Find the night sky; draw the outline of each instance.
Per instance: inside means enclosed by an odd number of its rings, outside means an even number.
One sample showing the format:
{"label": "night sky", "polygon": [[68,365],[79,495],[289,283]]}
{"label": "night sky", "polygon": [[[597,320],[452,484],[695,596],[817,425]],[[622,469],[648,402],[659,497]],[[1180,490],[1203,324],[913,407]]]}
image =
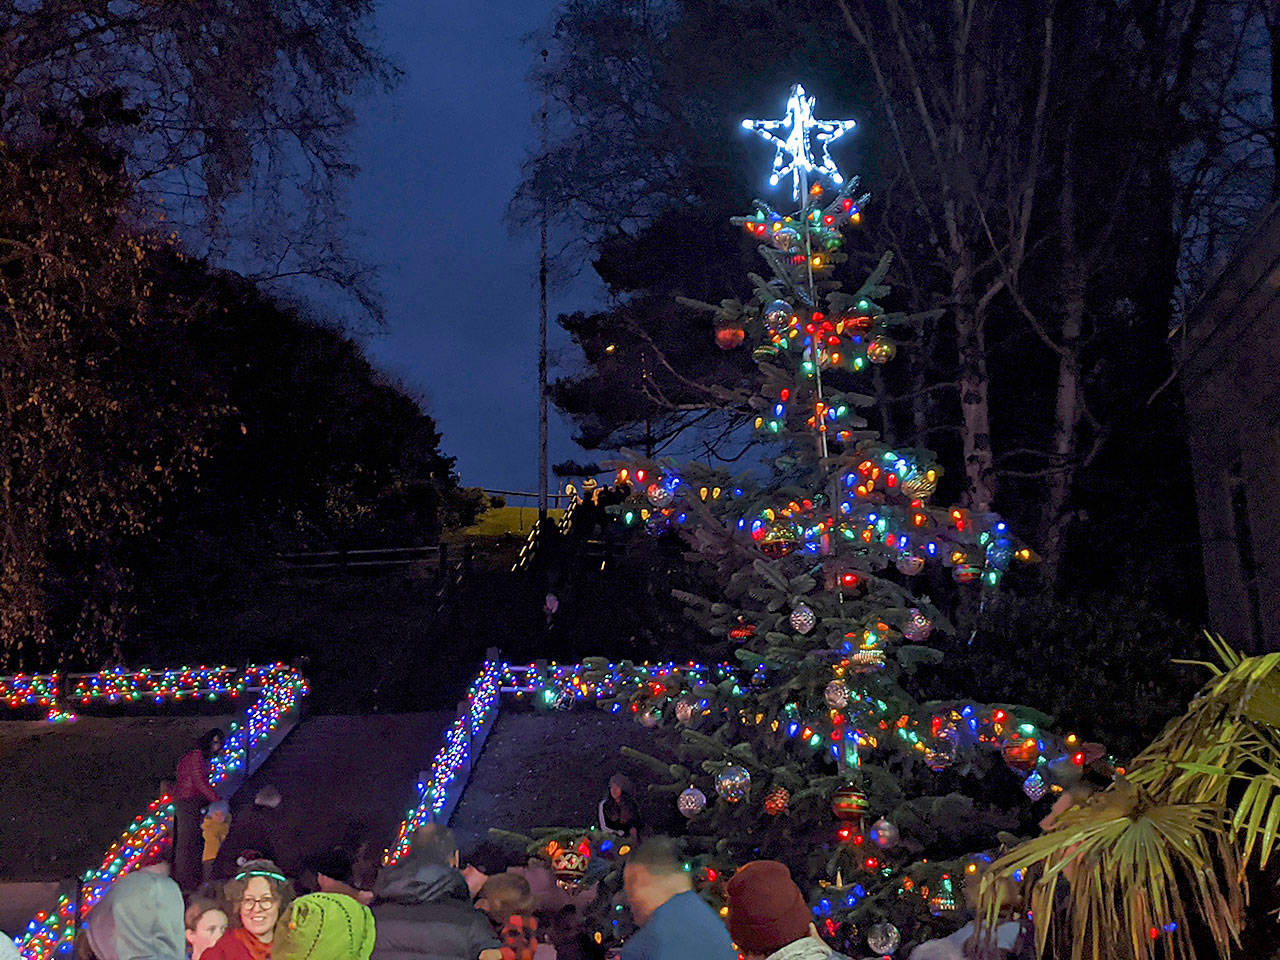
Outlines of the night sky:
{"label": "night sky", "polygon": [[[361,172],[350,188],[353,247],[362,259],[379,267],[387,317],[383,332],[365,338],[371,359],[421,399],[443,433],[443,452],[457,458],[457,469],[465,485],[535,491],[537,466],[537,417],[538,241],[536,228],[514,234],[503,217],[519,179],[521,163],[537,149],[536,111],[540,100],[527,78],[542,45],[526,36],[549,29],[554,0],[384,0],[378,12],[379,45],[405,72],[399,87],[358,103],[353,145]],[[598,284],[589,268],[570,287],[551,290],[550,317],[554,364],[575,362],[574,349],[554,322],[556,314],[601,303]],[[571,437],[571,427],[551,409],[550,463],[584,456]]]}

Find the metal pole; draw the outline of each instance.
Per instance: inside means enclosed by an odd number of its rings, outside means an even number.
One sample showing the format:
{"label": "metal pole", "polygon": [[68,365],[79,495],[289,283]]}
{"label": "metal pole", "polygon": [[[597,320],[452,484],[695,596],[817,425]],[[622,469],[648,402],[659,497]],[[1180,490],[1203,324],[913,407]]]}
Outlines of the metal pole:
{"label": "metal pole", "polygon": [[[548,441],[547,376],[547,339],[548,329],[547,284],[548,271],[547,260],[548,205],[545,182],[542,187],[540,234],[540,266],[539,271],[540,299],[538,383],[539,445],[538,486],[539,522],[545,526],[548,512]],[[548,96],[547,79],[544,74],[543,82],[541,120],[542,162],[546,164],[548,153]],[[543,48],[542,55],[545,71],[549,52]]]}
{"label": "metal pole", "polygon": [[[810,199],[807,172],[803,166],[797,166],[801,189],[801,203],[800,216],[803,226],[809,299],[815,311],[819,306],[813,272],[813,255],[811,243],[809,209]],[[816,390],[815,413],[815,428],[817,432],[818,452],[821,459],[825,460],[828,456],[827,439],[822,417],[817,415],[817,404],[823,403],[823,393],[818,338],[816,332],[811,339],[810,355],[814,368]]]}
{"label": "metal pole", "polygon": [[644,423],[644,438],[646,459],[653,459],[653,438],[651,421],[647,407],[647,382],[650,376],[647,357],[642,345],[641,349],[642,371],[642,402],[646,403],[646,415]]}

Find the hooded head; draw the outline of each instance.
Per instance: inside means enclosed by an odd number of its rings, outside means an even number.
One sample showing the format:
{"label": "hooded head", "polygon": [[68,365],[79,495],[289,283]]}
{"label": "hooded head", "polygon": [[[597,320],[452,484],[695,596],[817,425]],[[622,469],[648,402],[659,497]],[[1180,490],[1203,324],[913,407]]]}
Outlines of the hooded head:
{"label": "hooded head", "polygon": [[623,796],[630,796],[633,792],[633,786],[629,778],[620,772],[616,772],[609,780],[609,794],[615,801],[621,800]]}
{"label": "hooded head", "polygon": [[281,795],[278,789],[272,785],[266,785],[261,788],[255,796],[254,801],[255,806],[271,809],[275,809],[279,807],[282,801]]}
{"label": "hooded head", "polygon": [[792,879],[787,867],[779,861],[762,860],[748,863],[736,872],[728,884],[729,931],[733,940],[746,955],[767,955],[809,935],[811,914],[803,895]]}
{"label": "hooded head", "polygon": [[184,960],[186,946],[184,932],[184,905],[180,888],[171,878],[148,871],[135,871],[117,879],[89,915],[86,930],[90,948],[97,960]]}
{"label": "hooded head", "polygon": [[370,909],[349,896],[327,893],[313,893],[295,900],[282,917],[272,954],[273,960],[369,960],[375,940],[375,922]]}

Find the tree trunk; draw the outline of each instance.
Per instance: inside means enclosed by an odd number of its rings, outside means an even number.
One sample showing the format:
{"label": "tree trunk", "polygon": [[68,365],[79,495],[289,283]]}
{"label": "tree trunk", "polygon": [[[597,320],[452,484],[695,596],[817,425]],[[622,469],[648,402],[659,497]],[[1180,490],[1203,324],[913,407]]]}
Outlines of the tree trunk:
{"label": "tree trunk", "polygon": [[1064,154],[1060,209],[1060,233],[1062,252],[1060,284],[1063,314],[1051,449],[1052,459],[1041,517],[1043,573],[1045,585],[1055,586],[1058,578],[1065,531],[1069,518],[1067,507],[1078,465],[1079,435],[1083,401],[1080,378],[1080,345],[1085,307],[1085,267],[1080,256],[1076,233],[1073,170],[1073,154],[1069,146]]}
{"label": "tree trunk", "polygon": [[987,362],[982,316],[978,313],[974,295],[972,255],[966,247],[954,251],[955,261],[951,276],[960,371],[959,380],[961,409],[963,424],[963,452],[967,482],[966,506],[978,511],[990,511],[996,490],[996,481],[990,435]]}
{"label": "tree trunk", "polygon": [[1280,104],[1280,11],[1273,4],[1264,4],[1269,40],[1271,59],[1270,94],[1272,113],[1272,128],[1270,132],[1270,139],[1273,155],[1273,174],[1271,192],[1272,200],[1280,198],[1280,115],[1276,112]]}

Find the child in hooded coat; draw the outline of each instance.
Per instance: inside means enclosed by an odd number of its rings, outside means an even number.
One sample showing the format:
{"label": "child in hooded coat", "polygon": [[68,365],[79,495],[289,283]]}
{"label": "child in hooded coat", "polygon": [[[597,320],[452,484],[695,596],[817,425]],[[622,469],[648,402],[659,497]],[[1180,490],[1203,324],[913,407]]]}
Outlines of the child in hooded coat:
{"label": "child in hooded coat", "polygon": [[528,880],[511,870],[487,878],[474,905],[488,916],[500,941],[503,960],[556,960],[556,950],[550,943],[542,942],[537,938],[538,922],[533,915],[533,896]]}

